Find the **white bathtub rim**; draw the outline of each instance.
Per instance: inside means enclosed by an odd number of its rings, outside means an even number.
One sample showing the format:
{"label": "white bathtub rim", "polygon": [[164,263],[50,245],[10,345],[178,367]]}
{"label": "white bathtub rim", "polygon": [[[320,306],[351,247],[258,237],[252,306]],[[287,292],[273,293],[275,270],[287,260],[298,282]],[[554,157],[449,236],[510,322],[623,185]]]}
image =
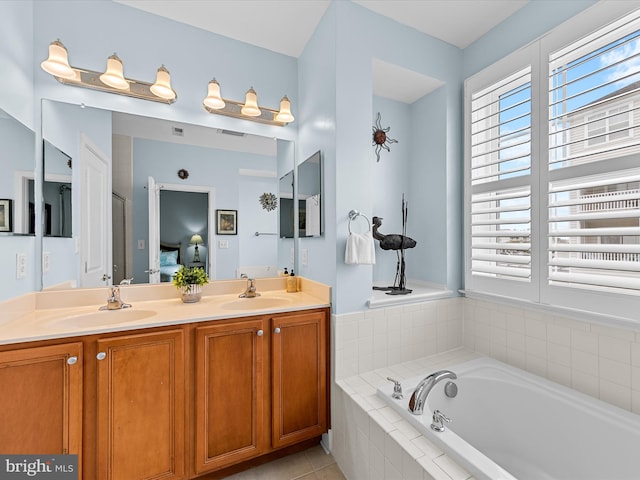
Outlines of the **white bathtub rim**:
{"label": "white bathtub rim", "polygon": [[[417,383],[431,371],[422,375],[402,380],[405,399],[398,401],[391,398],[393,388],[391,384],[378,388],[377,395],[410,423],[420,426],[421,433],[472,474],[479,480],[518,480],[513,475],[469,444],[455,433],[455,424],[440,434],[430,429],[432,410],[428,403],[422,416],[413,415],[407,410],[406,405]],[[615,424],[619,428],[632,431],[640,430],[640,416],[621,408],[549,380],[514,367],[489,357],[481,357],[476,359],[439,368],[448,368],[460,375],[487,367],[496,369],[510,377],[521,377],[525,382],[533,384],[533,388],[539,388],[555,397],[559,397],[561,401],[570,402],[573,409],[588,410],[590,414],[598,415]]]}

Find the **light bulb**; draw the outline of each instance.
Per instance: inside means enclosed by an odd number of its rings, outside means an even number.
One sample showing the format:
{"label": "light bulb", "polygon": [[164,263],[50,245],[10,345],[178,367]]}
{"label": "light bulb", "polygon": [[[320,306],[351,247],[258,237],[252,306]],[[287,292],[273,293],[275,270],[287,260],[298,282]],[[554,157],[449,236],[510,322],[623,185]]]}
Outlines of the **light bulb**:
{"label": "light bulb", "polygon": [[280,100],[280,110],[276,115],[274,120],[285,123],[289,123],[293,121],[294,117],[291,112],[290,107],[290,101],[286,95]]}
{"label": "light bulb", "polygon": [[76,73],[70,66],[68,62],[68,52],[62,43],[58,39],[49,45],[49,55],[47,59],[41,63],[41,68],[51,75],[67,79],[71,79],[76,78]]}
{"label": "light bulb", "polygon": [[208,87],[208,93],[207,97],[203,100],[203,104],[207,107],[216,110],[224,108],[226,104],[225,103],[221,96],[220,87],[219,83],[218,83],[215,78],[209,82]]}
{"label": "light bulb", "polygon": [[176,98],[176,94],[171,85],[171,79],[169,71],[162,65],[157,71],[157,75],[155,83],[150,87],[150,91],[155,95],[161,98],[168,100],[172,100]]}
{"label": "light bulb", "polygon": [[112,56],[108,57],[106,73],[101,74],[99,78],[105,84],[119,90],[129,90],[129,84],[124,77],[123,72],[123,65],[121,59],[114,53]]}
{"label": "light bulb", "polygon": [[254,117],[260,116],[262,112],[260,110],[257,103],[257,95],[252,86],[246,93],[245,99],[245,103],[241,109],[241,113],[244,115]]}

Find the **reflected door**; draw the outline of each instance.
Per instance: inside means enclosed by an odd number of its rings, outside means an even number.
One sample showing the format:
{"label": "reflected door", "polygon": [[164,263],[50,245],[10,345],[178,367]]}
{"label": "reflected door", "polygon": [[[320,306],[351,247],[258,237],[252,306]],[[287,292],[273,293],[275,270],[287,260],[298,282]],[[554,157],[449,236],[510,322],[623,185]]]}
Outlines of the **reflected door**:
{"label": "reflected door", "polygon": [[80,151],[81,165],[80,169],[81,179],[80,185],[81,205],[81,264],[80,287],[98,287],[110,283],[111,275],[111,228],[109,176],[110,168],[106,155],[99,150],[88,138],[82,135]]}

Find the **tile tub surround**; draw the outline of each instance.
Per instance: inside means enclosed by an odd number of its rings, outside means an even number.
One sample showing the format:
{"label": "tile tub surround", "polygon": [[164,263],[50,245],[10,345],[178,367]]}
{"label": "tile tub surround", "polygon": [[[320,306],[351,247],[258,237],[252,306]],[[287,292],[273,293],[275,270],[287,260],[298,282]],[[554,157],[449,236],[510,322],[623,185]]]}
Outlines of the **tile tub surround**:
{"label": "tile tub surround", "polygon": [[389,307],[333,316],[332,325],[334,352],[334,374],[336,380],[387,366],[393,365],[453,349],[462,345],[463,335],[463,298],[457,297]]}
{"label": "tile tub surround", "polygon": [[540,310],[520,308],[500,303],[464,298],[464,346],[468,349],[496,359],[640,415],[640,324],[636,330],[597,324]]}
{"label": "tile tub surround", "polygon": [[384,405],[375,397],[375,387],[390,375],[403,379],[422,373],[430,364],[449,363],[452,357],[486,355],[636,413],[640,415],[640,331],[592,323],[578,316],[572,318],[532,308],[520,308],[500,303],[466,298],[454,298],[333,316],[334,374],[336,387],[332,392],[332,453],[347,478],[351,480],[385,478],[413,480],[467,480],[470,475],[421,436],[406,440],[417,433],[392,415],[385,417]]}
{"label": "tile tub surround", "polygon": [[365,373],[338,380],[334,398],[335,406],[332,420],[333,442],[332,454],[347,479],[354,480],[381,480],[385,479],[402,480],[473,480],[472,476],[415,429],[376,395],[377,387],[388,383],[385,377],[390,376],[402,380],[443,368],[444,366],[463,362],[479,357],[474,353],[461,348],[454,350],[378,369]]}

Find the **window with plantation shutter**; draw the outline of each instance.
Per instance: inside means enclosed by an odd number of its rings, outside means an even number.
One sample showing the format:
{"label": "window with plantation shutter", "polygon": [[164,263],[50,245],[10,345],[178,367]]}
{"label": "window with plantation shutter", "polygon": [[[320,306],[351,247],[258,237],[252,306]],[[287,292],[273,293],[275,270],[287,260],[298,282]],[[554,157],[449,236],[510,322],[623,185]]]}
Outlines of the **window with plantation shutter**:
{"label": "window with plantation shutter", "polygon": [[465,80],[465,290],[470,293],[497,295],[556,308],[593,313],[606,320],[640,323],[638,311],[640,296],[640,8],[632,2],[598,2],[542,37]]}
{"label": "window with plantation shutter", "polygon": [[531,68],[527,67],[479,91],[472,93],[471,102],[471,275],[530,282],[531,274],[531,190],[530,186],[531,166]]}
{"label": "window with plantation shutter", "polygon": [[640,117],[640,20],[637,12],[623,18],[549,55],[549,102],[548,261],[548,280],[551,285],[628,294],[640,294],[640,132],[634,125]]}

